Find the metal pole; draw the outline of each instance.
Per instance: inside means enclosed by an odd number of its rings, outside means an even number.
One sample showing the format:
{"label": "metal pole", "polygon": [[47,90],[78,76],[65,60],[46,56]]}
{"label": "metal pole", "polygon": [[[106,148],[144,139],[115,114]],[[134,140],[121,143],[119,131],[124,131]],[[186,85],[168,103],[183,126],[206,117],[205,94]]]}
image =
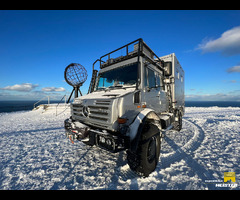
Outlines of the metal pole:
{"label": "metal pole", "polygon": [[82,94],[80,90],[80,86],[78,89],[78,90],[81,96],[82,96]]}
{"label": "metal pole", "polygon": [[74,87],[68,99],[67,103],[69,103],[69,102],[74,91]]}
{"label": "metal pole", "polygon": [[75,98],[79,97],[78,96],[78,94],[79,86],[76,86],[74,87],[75,91]]}

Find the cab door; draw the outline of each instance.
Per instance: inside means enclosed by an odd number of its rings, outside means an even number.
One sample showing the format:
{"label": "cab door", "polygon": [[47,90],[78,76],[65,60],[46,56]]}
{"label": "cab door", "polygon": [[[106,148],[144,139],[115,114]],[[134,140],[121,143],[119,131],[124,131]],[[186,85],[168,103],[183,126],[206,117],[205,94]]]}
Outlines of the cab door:
{"label": "cab door", "polygon": [[151,109],[155,110],[156,113],[160,113],[161,112],[160,105],[160,101],[159,101],[161,94],[160,87],[157,87],[156,82],[156,76],[154,71],[148,67],[145,66],[144,69],[144,96],[143,100],[146,105],[147,108],[151,108]]}
{"label": "cab door", "polygon": [[159,109],[160,113],[163,112],[167,111],[168,109],[169,104],[168,103],[167,94],[164,90],[164,85],[162,84],[164,84],[162,75],[159,73],[155,73],[156,81],[156,87],[159,88],[158,92],[159,104]]}

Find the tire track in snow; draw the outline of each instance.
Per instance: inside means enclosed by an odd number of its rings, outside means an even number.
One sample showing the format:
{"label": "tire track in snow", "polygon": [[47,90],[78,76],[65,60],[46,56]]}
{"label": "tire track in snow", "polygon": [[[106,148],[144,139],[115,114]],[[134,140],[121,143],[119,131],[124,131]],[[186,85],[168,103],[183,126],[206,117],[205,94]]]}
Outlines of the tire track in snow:
{"label": "tire track in snow", "polygon": [[[201,145],[204,139],[205,133],[203,129],[197,124],[195,123],[191,120],[183,119],[186,123],[189,123],[194,130],[194,134],[192,138],[182,147],[178,146],[174,141],[174,140],[165,135],[164,140],[170,145],[174,151],[171,153],[163,155],[160,154],[160,168],[166,168],[170,166],[170,165],[183,159],[184,159],[187,164],[191,169],[191,171],[199,176],[203,181],[215,179],[211,170],[207,170],[205,167],[200,164],[193,158],[194,156],[194,151],[196,151]],[[217,189],[213,186],[215,185],[207,184],[209,185],[205,185],[210,189]]]}
{"label": "tire track in snow", "polygon": [[[166,168],[167,167],[171,165],[173,163],[182,159],[183,159],[184,154],[183,156],[182,151],[187,152],[185,153],[191,154],[197,149],[198,149],[202,142],[205,134],[203,130],[200,126],[189,120],[183,119],[183,121],[190,124],[194,131],[194,135],[193,136],[183,147],[179,147],[173,140],[169,138],[167,132],[164,136],[164,140],[173,148],[173,152],[165,154],[160,154],[160,159],[162,167]],[[175,133],[177,134],[181,134],[181,132],[179,133]]]}
{"label": "tire track in snow", "polygon": [[197,124],[190,120],[182,119],[186,122],[189,123],[194,127],[194,131],[195,133],[193,137],[189,142],[185,144],[183,148],[184,150],[189,152],[192,153],[199,148],[203,141],[205,136],[205,133],[203,129]]}

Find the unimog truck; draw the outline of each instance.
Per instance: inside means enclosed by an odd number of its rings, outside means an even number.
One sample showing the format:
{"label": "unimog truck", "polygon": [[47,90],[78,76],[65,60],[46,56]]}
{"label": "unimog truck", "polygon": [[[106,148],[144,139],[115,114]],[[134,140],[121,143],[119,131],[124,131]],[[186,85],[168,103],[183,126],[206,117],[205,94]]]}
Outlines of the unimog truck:
{"label": "unimog truck", "polygon": [[[176,130],[176,134],[182,129],[182,117],[185,111],[184,90],[184,71],[181,66],[174,53],[159,58],[144,41],[140,38],[113,51],[102,56],[93,63],[92,79],[89,87],[88,94],[75,98],[71,105],[71,117],[65,120],[66,136],[73,142],[77,140],[89,145],[95,145],[113,153],[126,150],[127,154],[127,159],[129,167],[138,174],[145,177],[155,170],[159,160],[161,143],[163,136],[162,132],[172,129]],[[94,69],[97,62],[99,65],[99,69]]]}

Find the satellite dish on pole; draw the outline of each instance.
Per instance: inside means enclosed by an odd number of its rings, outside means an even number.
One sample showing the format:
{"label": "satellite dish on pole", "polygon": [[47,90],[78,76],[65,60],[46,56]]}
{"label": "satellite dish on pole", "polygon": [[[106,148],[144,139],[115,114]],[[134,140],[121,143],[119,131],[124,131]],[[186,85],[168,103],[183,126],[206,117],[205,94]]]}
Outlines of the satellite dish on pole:
{"label": "satellite dish on pole", "polygon": [[65,68],[64,77],[66,81],[69,85],[73,86],[73,89],[67,102],[68,104],[69,102],[74,91],[75,91],[75,98],[78,97],[78,91],[82,97],[82,94],[80,90],[80,88],[87,79],[87,72],[85,68],[80,64],[75,63],[71,63]]}

